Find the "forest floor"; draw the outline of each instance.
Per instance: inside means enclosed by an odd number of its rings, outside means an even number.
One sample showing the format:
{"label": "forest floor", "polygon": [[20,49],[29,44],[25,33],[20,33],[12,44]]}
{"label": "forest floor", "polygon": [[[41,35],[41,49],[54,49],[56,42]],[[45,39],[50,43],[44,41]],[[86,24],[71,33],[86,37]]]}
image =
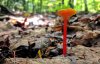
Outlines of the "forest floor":
{"label": "forest floor", "polygon": [[6,59],[6,63],[4,64],[14,64],[12,63],[19,64],[100,64],[100,47],[97,47],[93,48],[95,47],[89,48],[82,46],[77,46],[73,48],[73,52],[76,54],[72,56],[63,57],[61,54],[61,56],[53,57],[52,59],[46,58],[42,58],[44,59],[40,58],[35,59],[33,58],[8,58]]}
{"label": "forest floor", "polygon": [[[71,22],[68,27],[69,27],[68,30],[69,28],[68,34],[70,37],[68,37],[69,41],[67,42],[72,44],[72,46],[69,45],[68,47],[67,56],[65,57],[64,58],[61,52],[63,51],[59,51],[57,50],[60,49],[62,50],[62,41],[60,43],[57,41],[58,42],[53,41],[53,44],[51,44],[53,39],[50,39],[50,38],[57,36],[54,40],[57,40],[61,39],[59,36],[63,37],[62,36],[61,29],[60,30],[58,29],[62,27],[56,27],[55,26],[54,31],[52,34],[51,32],[53,29],[52,27],[48,27],[47,31],[46,32],[46,27],[40,27],[32,29],[28,29],[24,31],[20,34],[19,33],[20,28],[13,28],[4,22],[1,21],[0,24],[0,43],[2,43],[4,41],[5,44],[5,40],[9,35],[9,44],[10,42],[9,48],[11,51],[15,50],[22,45],[27,46],[25,47],[29,46],[29,41],[31,45],[32,44],[35,42],[34,50],[35,49],[40,49],[44,52],[42,52],[43,58],[40,58],[38,53],[36,53],[36,57],[32,58],[25,57],[27,58],[18,57],[17,52],[15,56],[15,57],[8,56],[4,61],[4,64],[100,64],[100,32],[99,28],[100,22],[100,16],[96,14],[97,15],[86,15],[88,16],[82,15],[70,19]],[[61,35],[57,34],[57,32],[61,34]],[[7,45],[8,42],[7,41],[5,45]],[[48,51],[49,52],[44,51],[44,49]],[[72,36],[74,36],[75,35],[74,39]],[[1,47],[3,45],[1,44],[0,44]],[[34,51],[33,56],[35,52],[36,51]],[[73,38],[70,38],[71,36]],[[60,45],[60,46],[57,45],[61,44]],[[1,49],[0,52],[2,52]],[[56,26],[58,26],[57,24]],[[50,40],[50,42],[48,41]],[[25,51],[24,53],[26,53]],[[2,64],[1,62],[0,64]],[[72,42],[69,42],[70,41]]]}

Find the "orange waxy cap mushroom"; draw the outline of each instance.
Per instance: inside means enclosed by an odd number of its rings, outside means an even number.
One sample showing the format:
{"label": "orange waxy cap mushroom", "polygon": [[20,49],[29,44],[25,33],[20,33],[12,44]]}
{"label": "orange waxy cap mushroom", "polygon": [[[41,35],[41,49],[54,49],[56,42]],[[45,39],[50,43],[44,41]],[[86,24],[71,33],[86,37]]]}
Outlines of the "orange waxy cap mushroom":
{"label": "orange waxy cap mushroom", "polygon": [[70,8],[66,9],[60,10],[56,13],[64,19],[63,34],[63,55],[66,56],[67,50],[67,37],[66,39],[67,35],[67,24],[69,23],[67,23],[70,17],[76,14],[76,11],[73,9]]}

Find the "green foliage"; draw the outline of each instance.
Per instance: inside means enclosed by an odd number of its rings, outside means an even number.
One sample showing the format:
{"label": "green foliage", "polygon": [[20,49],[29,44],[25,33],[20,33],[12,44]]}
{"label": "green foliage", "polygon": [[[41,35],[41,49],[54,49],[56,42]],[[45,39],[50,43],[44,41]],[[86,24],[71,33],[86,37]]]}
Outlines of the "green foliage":
{"label": "green foliage", "polygon": [[[38,13],[45,12],[54,12],[60,9],[65,9],[70,7],[69,3],[68,5],[69,1],[70,0],[64,0],[64,3],[63,5],[62,2],[63,0],[0,0],[0,4],[5,6],[12,10],[17,10],[31,12],[29,13],[35,12],[33,13],[38,12]],[[100,11],[100,0],[87,0],[87,3],[89,12],[96,12]],[[74,9],[76,9],[78,11],[84,11],[85,9],[84,0],[73,0],[74,2],[70,4],[73,4],[74,5]]]}

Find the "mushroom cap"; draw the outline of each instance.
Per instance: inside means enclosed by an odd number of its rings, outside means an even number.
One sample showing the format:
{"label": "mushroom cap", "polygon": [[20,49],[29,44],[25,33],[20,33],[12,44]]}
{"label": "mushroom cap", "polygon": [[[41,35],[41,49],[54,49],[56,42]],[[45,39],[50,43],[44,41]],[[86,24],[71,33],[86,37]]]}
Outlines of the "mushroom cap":
{"label": "mushroom cap", "polygon": [[69,18],[74,15],[76,14],[76,10],[72,9],[73,8],[69,8],[67,9],[59,10],[57,13],[58,15],[64,18]]}

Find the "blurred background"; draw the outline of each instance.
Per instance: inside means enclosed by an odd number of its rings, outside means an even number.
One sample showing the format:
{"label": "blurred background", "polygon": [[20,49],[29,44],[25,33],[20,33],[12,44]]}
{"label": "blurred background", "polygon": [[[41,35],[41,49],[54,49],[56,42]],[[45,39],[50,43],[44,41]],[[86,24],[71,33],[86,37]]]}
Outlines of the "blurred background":
{"label": "blurred background", "polygon": [[60,9],[69,8],[70,7],[78,11],[82,11],[95,13],[98,12],[99,14],[100,10],[100,0],[0,0],[0,5],[2,5],[13,11],[20,11],[18,12],[25,11],[31,13],[38,13],[51,12],[55,12]]}

